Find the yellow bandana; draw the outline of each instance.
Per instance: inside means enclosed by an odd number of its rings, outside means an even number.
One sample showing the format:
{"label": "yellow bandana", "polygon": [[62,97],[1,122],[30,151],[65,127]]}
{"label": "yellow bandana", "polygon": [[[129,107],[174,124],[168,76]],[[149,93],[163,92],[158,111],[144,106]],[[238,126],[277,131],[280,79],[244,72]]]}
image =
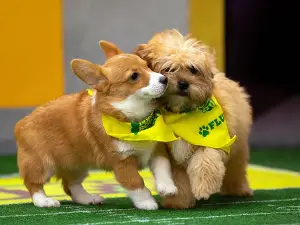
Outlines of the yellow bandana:
{"label": "yellow bandana", "polygon": [[[161,111],[157,110],[151,113],[146,119],[139,123],[131,122],[121,122],[113,117],[106,115],[102,115],[102,122],[107,134],[118,139],[128,141],[152,141],[169,142],[177,140],[181,138],[194,145],[202,146],[221,149],[228,153],[230,152],[230,147],[236,139],[236,136],[230,138],[223,112],[221,107],[213,95],[212,98],[207,101],[196,109],[192,111],[187,111],[183,113],[172,113],[165,110],[163,112],[163,116],[161,115]],[[88,89],[88,94],[92,96],[94,92],[90,89]]]}
{"label": "yellow bandana", "polygon": [[236,140],[236,136],[230,138],[223,112],[221,107],[213,95],[212,98],[207,101],[196,109],[192,111],[181,113],[172,113],[165,110],[163,113],[164,120],[167,125],[171,126],[174,133],[178,136],[190,143],[196,145],[214,148],[218,148],[223,150],[228,153],[230,152],[230,147],[234,142]]}
{"label": "yellow bandana", "polygon": [[[170,126],[168,126],[164,123],[163,118],[160,111],[156,110],[157,111],[152,112],[148,117],[141,122],[137,123],[133,122],[121,122],[115,118],[107,115],[102,115],[102,122],[106,132],[108,135],[124,141],[152,141],[169,142],[177,140]],[[93,90],[87,89],[89,95],[93,96]]]}

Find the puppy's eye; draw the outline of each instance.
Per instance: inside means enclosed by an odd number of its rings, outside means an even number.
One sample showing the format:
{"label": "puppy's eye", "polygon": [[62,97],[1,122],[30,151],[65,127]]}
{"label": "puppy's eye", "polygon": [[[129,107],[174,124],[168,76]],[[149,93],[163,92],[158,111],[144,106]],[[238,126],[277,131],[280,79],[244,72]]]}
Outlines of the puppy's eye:
{"label": "puppy's eye", "polygon": [[133,72],[135,73],[132,73],[130,77],[130,81],[135,81],[139,78],[139,74],[137,72]]}
{"label": "puppy's eye", "polygon": [[163,72],[172,73],[176,71],[176,69],[167,68],[163,70],[165,71]]}
{"label": "puppy's eye", "polygon": [[188,68],[192,74],[197,74],[199,71],[193,66],[191,66]]}

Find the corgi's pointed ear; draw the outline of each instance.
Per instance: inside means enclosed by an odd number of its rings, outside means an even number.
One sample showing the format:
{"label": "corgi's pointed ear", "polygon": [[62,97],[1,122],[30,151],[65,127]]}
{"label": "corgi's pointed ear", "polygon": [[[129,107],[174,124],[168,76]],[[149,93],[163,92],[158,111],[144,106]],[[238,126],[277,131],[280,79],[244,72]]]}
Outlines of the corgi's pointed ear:
{"label": "corgi's pointed ear", "polygon": [[112,43],[107,41],[101,40],[100,42],[99,40],[99,45],[102,49],[106,57],[106,59],[108,59],[116,55],[123,53],[117,46]]}
{"label": "corgi's pointed ear", "polygon": [[71,68],[74,74],[87,84],[90,85],[96,85],[100,82],[103,81],[107,81],[107,77],[106,79],[104,68],[103,68],[100,66],[90,62],[86,60],[80,59],[73,59],[71,62]]}

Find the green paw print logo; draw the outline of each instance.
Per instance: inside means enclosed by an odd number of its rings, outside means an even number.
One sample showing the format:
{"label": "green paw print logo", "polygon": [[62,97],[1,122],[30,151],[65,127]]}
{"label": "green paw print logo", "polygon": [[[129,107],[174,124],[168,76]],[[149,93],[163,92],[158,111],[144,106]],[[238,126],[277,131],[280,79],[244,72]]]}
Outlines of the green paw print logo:
{"label": "green paw print logo", "polygon": [[205,136],[209,135],[210,131],[209,133],[209,127],[207,126],[202,126],[201,128],[200,126],[199,134],[203,136],[203,137],[207,137]]}

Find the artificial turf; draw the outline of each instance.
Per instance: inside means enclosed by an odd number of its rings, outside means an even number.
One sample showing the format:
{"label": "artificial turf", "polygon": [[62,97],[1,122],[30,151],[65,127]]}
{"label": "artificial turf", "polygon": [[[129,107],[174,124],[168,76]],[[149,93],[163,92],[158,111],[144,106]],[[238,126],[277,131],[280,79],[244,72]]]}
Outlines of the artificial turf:
{"label": "artificial turf", "polygon": [[[268,224],[281,225],[285,224],[300,225],[300,186],[299,189],[295,188],[274,190],[255,190],[255,197],[241,198],[225,197],[216,195],[212,196],[208,201],[199,201],[195,209],[183,210],[173,210],[161,209],[154,211],[145,211],[135,209],[128,198],[108,198],[103,205],[97,206],[83,206],[67,201],[62,201],[61,208],[54,208],[46,209],[34,207],[32,203],[7,205],[0,205],[0,225],[8,225],[13,224],[17,225],[52,224],[136,224],[197,224],[232,225],[239,224],[243,225],[254,224]],[[250,163],[276,168],[296,171],[300,172],[300,154],[299,150],[277,149],[279,150],[252,151],[250,159]],[[14,156],[4,157],[0,157],[0,173],[4,174],[17,172],[16,161]],[[156,197],[158,201],[160,197]]]}
{"label": "artificial turf", "polygon": [[286,189],[284,190],[257,191],[255,197],[249,198],[231,198],[218,196],[214,196],[208,201],[199,202],[196,208],[187,210],[170,210],[162,209],[154,211],[146,211],[134,209],[131,202],[126,198],[107,199],[104,205],[98,206],[83,206],[68,202],[62,202],[61,208],[55,208],[43,209],[35,207],[31,204],[5,205],[0,207],[0,224],[3,225],[27,225],[78,224],[146,224],[192,224],[235,225],[290,224],[300,224],[300,189]]}

